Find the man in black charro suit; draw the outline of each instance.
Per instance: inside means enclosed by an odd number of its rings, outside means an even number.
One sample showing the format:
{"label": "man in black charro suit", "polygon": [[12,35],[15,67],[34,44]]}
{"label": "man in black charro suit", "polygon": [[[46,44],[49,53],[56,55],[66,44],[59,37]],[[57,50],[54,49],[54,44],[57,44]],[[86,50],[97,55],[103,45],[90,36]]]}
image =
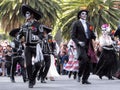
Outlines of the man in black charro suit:
{"label": "man in black charro suit", "polygon": [[11,59],[12,59],[11,63],[12,63],[11,69],[11,73],[10,78],[12,83],[13,82],[14,84],[15,80],[14,76],[15,74],[17,64],[19,64],[21,67],[21,73],[23,77],[23,81],[26,82],[27,78],[26,75],[26,71],[25,67],[24,58],[22,54],[23,54],[23,50],[24,48],[21,42],[17,41],[16,37],[18,32],[19,32],[20,29],[18,28],[14,29],[8,34],[14,38],[11,43],[12,51]]}
{"label": "man in black charro suit", "polygon": [[35,85],[35,77],[33,77],[33,70],[32,61],[32,57],[36,57],[36,45],[40,42],[38,41],[42,40],[43,36],[43,29],[41,25],[38,21],[41,17],[42,19],[42,14],[43,13],[39,12],[31,7],[27,5],[22,5],[21,10],[22,10],[22,14],[25,16],[26,20],[26,21],[22,26],[20,29],[19,33],[18,34],[17,39],[20,40],[20,38],[24,37],[25,39],[25,47],[24,51],[26,63],[27,74],[28,76],[29,83],[28,87],[31,88],[33,88],[33,85]]}
{"label": "man in black charro suit", "polygon": [[52,29],[47,27],[43,25],[44,32],[44,36],[42,42],[43,40],[42,50],[44,58],[44,65],[40,68],[38,76],[38,81],[41,77],[41,83],[46,83],[45,79],[46,79],[47,74],[50,67],[51,59],[50,55],[54,53],[55,47],[55,43],[54,43],[51,35],[49,34],[52,30]]}

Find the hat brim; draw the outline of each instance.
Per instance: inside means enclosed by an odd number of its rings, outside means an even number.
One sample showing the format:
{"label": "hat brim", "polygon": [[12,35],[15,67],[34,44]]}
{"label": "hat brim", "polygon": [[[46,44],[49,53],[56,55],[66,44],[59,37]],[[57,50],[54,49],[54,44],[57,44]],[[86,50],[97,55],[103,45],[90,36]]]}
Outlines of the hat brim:
{"label": "hat brim", "polygon": [[53,30],[52,29],[44,25],[43,26],[43,30],[44,30],[48,33],[49,33]]}
{"label": "hat brim", "polygon": [[78,13],[77,18],[79,19],[81,17],[79,17],[82,12],[86,12],[88,16],[89,11],[87,10],[80,10]]}
{"label": "hat brim", "polygon": [[15,37],[16,37],[16,35],[20,30],[20,28],[16,28],[16,29],[11,30],[9,33],[10,36]]}
{"label": "hat brim", "polygon": [[34,18],[37,20],[40,20],[38,19],[42,18],[43,15],[42,12],[38,11],[27,5],[22,5],[21,10],[23,15],[25,16],[26,12],[28,11],[34,14]]}

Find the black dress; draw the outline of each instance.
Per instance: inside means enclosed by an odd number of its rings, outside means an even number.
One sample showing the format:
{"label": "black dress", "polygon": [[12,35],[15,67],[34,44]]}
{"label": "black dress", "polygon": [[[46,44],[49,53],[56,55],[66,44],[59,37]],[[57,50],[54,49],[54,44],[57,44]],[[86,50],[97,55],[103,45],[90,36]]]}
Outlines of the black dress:
{"label": "black dress", "polygon": [[113,47],[112,45],[108,46],[103,46],[103,49],[99,58],[99,59],[98,63],[96,67],[96,73],[102,80],[102,76],[107,76],[109,80],[110,79],[114,79],[111,77],[116,73],[117,69],[117,57],[116,52]]}

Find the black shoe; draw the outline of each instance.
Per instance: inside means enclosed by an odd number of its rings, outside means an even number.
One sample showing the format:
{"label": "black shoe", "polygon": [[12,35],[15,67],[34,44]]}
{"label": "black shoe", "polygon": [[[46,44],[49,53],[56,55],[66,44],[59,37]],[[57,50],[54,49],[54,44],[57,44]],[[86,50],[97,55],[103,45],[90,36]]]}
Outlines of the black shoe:
{"label": "black shoe", "polygon": [[41,83],[46,83],[46,81],[45,80],[41,80]]}
{"label": "black shoe", "polygon": [[110,80],[114,80],[114,78],[110,77],[112,78],[107,78]]}
{"label": "black shoe", "polygon": [[75,76],[74,74],[73,79],[76,79],[76,75]]}
{"label": "black shoe", "polygon": [[78,75],[78,80],[76,81],[80,82],[80,77]]}
{"label": "black shoe", "polygon": [[33,84],[31,83],[29,83],[29,88],[33,88]]}
{"label": "black shoe", "polygon": [[32,83],[33,83],[34,86],[36,84],[36,80],[34,79]]}
{"label": "black shoe", "polygon": [[46,83],[45,79],[41,78],[41,83]]}
{"label": "black shoe", "polygon": [[38,82],[39,81],[41,77],[39,75],[37,78]]}
{"label": "black shoe", "polygon": [[102,76],[99,75],[99,78],[102,79]]}
{"label": "black shoe", "polygon": [[72,75],[71,71],[68,75],[69,78],[71,78],[71,73]]}
{"label": "black shoe", "polygon": [[25,83],[29,80],[27,78],[23,78],[23,82]]}
{"label": "black shoe", "polygon": [[14,78],[10,77],[12,83],[16,83],[15,82]]}
{"label": "black shoe", "polygon": [[90,82],[86,81],[82,81],[82,84],[92,84]]}

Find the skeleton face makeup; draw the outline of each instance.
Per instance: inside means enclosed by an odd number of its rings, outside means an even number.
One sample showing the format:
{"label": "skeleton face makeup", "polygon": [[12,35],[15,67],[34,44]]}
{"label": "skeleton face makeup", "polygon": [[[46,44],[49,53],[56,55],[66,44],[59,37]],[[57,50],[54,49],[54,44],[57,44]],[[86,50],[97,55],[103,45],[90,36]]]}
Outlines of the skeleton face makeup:
{"label": "skeleton face makeup", "polygon": [[80,18],[84,20],[86,20],[87,16],[87,13],[83,11],[80,15]]}
{"label": "skeleton face makeup", "polygon": [[28,10],[25,15],[26,19],[30,19],[31,15],[31,14]]}

